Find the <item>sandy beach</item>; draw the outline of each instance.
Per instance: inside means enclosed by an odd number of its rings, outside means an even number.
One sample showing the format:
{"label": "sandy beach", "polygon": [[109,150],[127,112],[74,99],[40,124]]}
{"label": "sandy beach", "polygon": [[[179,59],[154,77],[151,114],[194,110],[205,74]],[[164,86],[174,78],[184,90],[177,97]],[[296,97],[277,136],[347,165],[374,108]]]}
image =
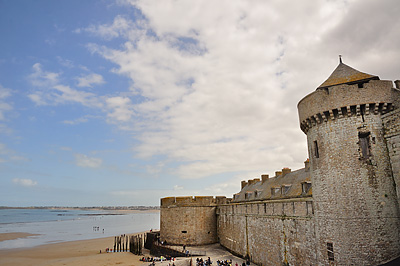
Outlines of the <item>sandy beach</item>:
{"label": "sandy beach", "polygon": [[[13,266],[18,265],[31,266],[44,265],[42,266],[80,265],[94,266],[105,265],[140,265],[145,264],[139,261],[139,256],[136,256],[129,252],[117,253],[106,253],[105,250],[107,247],[112,248],[114,241],[114,237],[106,237],[108,238],[103,238],[88,240],[75,241],[51,244],[43,245],[31,248],[0,250],[0,266]],[[17,238],[29,237],[32,234],[22,233],[7,233],[5,234],[0,234],[0,241],[9,240]]]}
{"label": "sandy beach", "polygon": [[[105,248],[112,248],[114,243],[114,237],[101,238],[88,240],[73,241],[43,245],[31,248],[15,249],[0,250],[0,266],[13,266],[17,265],[32,266],[88,266],[104,266],[117,265],[122,266],[126,265],[133,266],[147,266],[150,262],[141,262],[139,259],[143,256],[136,256],[129,252],[113,253],[106,253]],[[233,255],[224,249],[218,244],[204,246],[188,247],[189,250],[204,251],[205,256],[203,258],[211,257],[212,261],[221,260],[232,260],[234,266],[236,262],[240,265],[244,260]],[[0,239],[11,239],[27,237],[31,234],[23,233],[9,233],[5,234],[0,234]],[[176,266],[188,266],[190,258],[176,258],[178,259],[174,262]],[[156,262],[156,266],[168,266],[169,260],[162,262]],[[148,250],[144,250],[145,256],[150,256]]]}

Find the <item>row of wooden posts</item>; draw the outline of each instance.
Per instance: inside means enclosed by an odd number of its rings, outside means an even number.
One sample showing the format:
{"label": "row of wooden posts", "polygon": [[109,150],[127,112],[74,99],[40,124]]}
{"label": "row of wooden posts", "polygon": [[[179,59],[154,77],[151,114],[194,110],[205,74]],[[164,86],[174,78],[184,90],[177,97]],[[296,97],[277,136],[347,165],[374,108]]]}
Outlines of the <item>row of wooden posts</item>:
{"label": "row of wooden posts", "polygon": [[136,255],[142,255],[142,251],[144,244],[146,236],[145,234],[137,234],[139,235],[126,236],[128,235],[115,236],[114,243],[114,252],[123,252],[128,251]]}

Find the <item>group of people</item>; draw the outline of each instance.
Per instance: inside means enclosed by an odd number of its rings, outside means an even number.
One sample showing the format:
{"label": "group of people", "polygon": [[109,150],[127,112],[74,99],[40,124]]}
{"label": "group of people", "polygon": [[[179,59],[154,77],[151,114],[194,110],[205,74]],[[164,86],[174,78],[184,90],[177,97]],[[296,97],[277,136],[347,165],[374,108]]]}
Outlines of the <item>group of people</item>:
{"label": "group of people", "polygon": [[[217,266],[233,266],[232,264],[232,260],[217,260]],[[237,262],[235,265],[236,266],[238,266]]]}
{"label": "group of people", "polygon": [[[140,261],[145,262],[154,262],[158,261],[163,262],[161,261],[166,261],[171,260],[169,261],[173,261],[177,260],[173,257],[167,255],[164,257],[165,256],[157,257],[147,257],[143,256],[140,260]],[[173,266],[175,266],[174,264]]]}
{"label": "group of people", "polygon": [[203,260],[203,258],[199,258],[201,259],[197,258],[196,261],[196,266],[209,266],[213,263],[212,262],[209,256],[206,260]]}

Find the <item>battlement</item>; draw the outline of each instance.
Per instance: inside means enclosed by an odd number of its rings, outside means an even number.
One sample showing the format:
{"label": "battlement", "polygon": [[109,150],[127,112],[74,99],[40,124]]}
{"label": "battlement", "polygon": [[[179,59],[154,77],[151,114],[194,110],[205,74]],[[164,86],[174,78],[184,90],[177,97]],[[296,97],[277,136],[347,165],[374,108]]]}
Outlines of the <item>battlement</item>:
{"label": "battlement", "polygon": [[229,199],[224,196],[219,196],[215,197],[211,196],[183,196],[181,197],[169,197],[161,198],[161,208],[176,207],[214,207],[218,204],[225,204],[231,200]]}
{"label": "battlement", "polygon": [[301,100],[298,105],[300,124],[301,129],[305,134],[312,127],[324,122],[345,117],[367,115],[380,113],[384,114],[399,106],[394,106],[400,94],[400,90],[392,87],[393,83],[391,81],[371,80],[360,87],[359,84],[349,85],[343,84],[322,89],[318,89]]}

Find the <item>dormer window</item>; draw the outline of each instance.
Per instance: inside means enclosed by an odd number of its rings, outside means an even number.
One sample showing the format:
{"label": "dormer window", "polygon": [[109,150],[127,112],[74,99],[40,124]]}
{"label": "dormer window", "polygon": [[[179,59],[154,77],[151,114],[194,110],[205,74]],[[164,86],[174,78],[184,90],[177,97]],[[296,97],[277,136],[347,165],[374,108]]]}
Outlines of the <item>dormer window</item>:
{"label": "dormer window", "polygon": [[276,196],[280,195],[281,191],[281,188],[279,187],[274,187],[276,188],[271,188],[271,194],[272,196]]}
{"label": "dormer window", "polygon": [[307,194],[309,191],[311,187],[311,182],[303,182],[302,185],[302,192],[303,194]]}
{"label": "dormer window", "polygon": [[257,197],[261,196],[262,191],[260,190],[256,190],[255,193],[255,197]]}
{"label": "dormer window", "polygon": [[250,199],[252,197],[253,193],[254,192],[246,192],[245,195],[245,199]]}
{"label": "dormer window", "polygon": [[291,185],[283,185],[281,189],[282,191],[282,195],[286,195],[290,189],[291,187]]}

